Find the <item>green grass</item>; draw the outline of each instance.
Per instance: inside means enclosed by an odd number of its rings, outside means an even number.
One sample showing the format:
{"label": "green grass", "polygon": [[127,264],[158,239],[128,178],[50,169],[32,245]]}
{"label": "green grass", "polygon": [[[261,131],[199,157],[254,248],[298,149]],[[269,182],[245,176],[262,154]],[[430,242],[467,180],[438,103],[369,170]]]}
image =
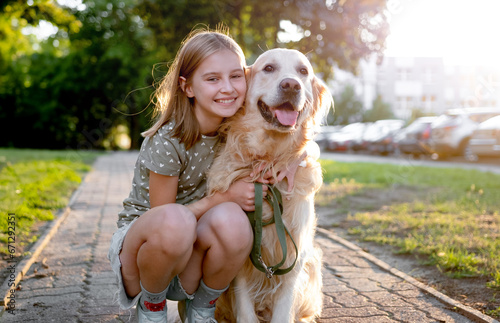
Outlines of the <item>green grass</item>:
{"label": "green grass", "polygon": [[9,164],[14,164],[18,162],[22,162],[40,160],[57,160],[75,162],[81,162],[86,164],[90,164],[94,161],[96,156],[103,153],[98,152],[86,151],[64,150],[66,151],[56,150],[28,149],[0,148],[0,169]]}
{"label": "green grass", "polygon": [[[350,233],[357,235],[364,240],[395,246],[400,253],[425,255],[428,264],[436,265],[444,272],[453,277],[472,277],[483,276],[491,278],[488,287],[500,290],[500,175],[472,170],[438,168],[362,163],[345,163],[321,160],[324,171],[324,179],[326,183],[349,183],[348,188],[357,187],[349,193],[349,189],[341,190],[351,195],[362,194],[363,190],[384,190],[398,194],[398,187],[410,187],[419,192],[409,201],[389,203],[383,207],[360,211],[350,212],[349,220],[357,221],[358,225],[350,229]],[[341,194],[336,198],[345,199],[346,195]]]}
{"label": "green grass", "polygon": [[[43,221],[51,221],[58,210],[66,206],[72,193],[79,185],[85,173],[90,170],[90,165],[99,153],[87,152],[19,149],[0,149],[0,254],[9,254],[8,244],[9,236],[15,236],[16,253],[26,245],[35,241],[39,236],[32,234],[33,226]],[[15,227],[12,222],[8,219],[15,219]]]}

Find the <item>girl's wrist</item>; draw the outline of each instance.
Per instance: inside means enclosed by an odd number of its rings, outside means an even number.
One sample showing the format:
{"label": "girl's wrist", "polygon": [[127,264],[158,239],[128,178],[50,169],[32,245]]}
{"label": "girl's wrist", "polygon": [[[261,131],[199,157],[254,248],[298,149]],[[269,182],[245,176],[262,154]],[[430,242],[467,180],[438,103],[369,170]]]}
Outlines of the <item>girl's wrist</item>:
{"label": "girl's wrist", "polygon": [[187,205],[187,207],[195,216],[198,221],[204,213],[205,213],[211,208],[216,205],[216,198],[214,198],[217,193],[211,196],[207,196],[193,203]]}

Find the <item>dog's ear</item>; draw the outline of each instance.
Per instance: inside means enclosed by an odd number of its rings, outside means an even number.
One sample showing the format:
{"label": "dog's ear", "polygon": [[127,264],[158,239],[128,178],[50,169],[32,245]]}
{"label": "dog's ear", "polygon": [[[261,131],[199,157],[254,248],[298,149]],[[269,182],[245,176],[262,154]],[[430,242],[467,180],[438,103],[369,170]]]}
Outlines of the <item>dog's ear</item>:
{"label": "dog's ear", "polygon": [[248,66],[244,69],[245,75],[247,86],[247,88],[249,83],[251,80],[252,76],[253,64],[252,66]]}
{"label": "dog's ear", "polygon": [[[247,88],[245,98],[247,94],[248,96],[248,92],[250,85],[251,80],[253,76],[253,65],[249,66],[248,66],[244,68],[246,82]],[[246,97],[242,108],[242,113],[245,114],[246,112]]]}
{"label": "dog's ear", "polygon": [[314,105],[314,120],[315,125],[318,126],[327,118],[330,108],[334,110],[334,104],[333,97],[330,91],[324,82],[318,78],[314,77],[312,82],[314,99],[315,104]]}

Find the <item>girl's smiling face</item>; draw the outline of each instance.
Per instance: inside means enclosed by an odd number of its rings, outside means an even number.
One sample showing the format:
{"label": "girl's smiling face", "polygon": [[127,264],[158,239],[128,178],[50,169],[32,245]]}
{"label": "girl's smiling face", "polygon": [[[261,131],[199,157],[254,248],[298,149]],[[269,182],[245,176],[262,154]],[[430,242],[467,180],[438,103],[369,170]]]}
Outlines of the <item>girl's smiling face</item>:
{"label": "girl's smiling face", "polygon": [[194,111],[200,125],[202,134],[210,134],[215,132],[224,118],[233,116],[243,104],[245,98],[246,88],[246,83],[243,63],[238,55],[229,50],[222,50],[207,57],[198,67],[189,83],[182,77],[180,81],[187,96],[194,99]]}

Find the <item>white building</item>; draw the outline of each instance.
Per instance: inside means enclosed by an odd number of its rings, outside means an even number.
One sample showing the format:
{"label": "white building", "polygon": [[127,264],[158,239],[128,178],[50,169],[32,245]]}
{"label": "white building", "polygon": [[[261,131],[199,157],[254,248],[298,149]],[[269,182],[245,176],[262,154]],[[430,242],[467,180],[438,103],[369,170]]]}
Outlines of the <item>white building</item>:
{"label": "white building", "polygon": [[417,108],[426,114],[440,114],[446,109],[444,105],[444,91],[445,77],[443,60],[440,58],[414,58],[386,57],[381,65],[377,69],[377,83],[376,85],[377,93],[381,95],[384,101],[390,104],[396,117],[405,120],[410,118],[413,109]]}
{"label": "white building", "polygon": [[409,119],[413,109],[418,109],[423,113],[429,115],[438,115],[451,108],[483,106],[500,106],[500,68],[447,66],[440,57],[385,57],[381,65],[376,65],[374,60],[360,62],[359,69],[359,76],[355,77],[351,74],[335,71],[334,94],[342,90],[342,84],[348,83],[353,84],[360,99],[364,105],[365,109],[371,109],[374,100],[379,93],[382,97],[383,101],[390,105],[396,117],[405,120]]}

